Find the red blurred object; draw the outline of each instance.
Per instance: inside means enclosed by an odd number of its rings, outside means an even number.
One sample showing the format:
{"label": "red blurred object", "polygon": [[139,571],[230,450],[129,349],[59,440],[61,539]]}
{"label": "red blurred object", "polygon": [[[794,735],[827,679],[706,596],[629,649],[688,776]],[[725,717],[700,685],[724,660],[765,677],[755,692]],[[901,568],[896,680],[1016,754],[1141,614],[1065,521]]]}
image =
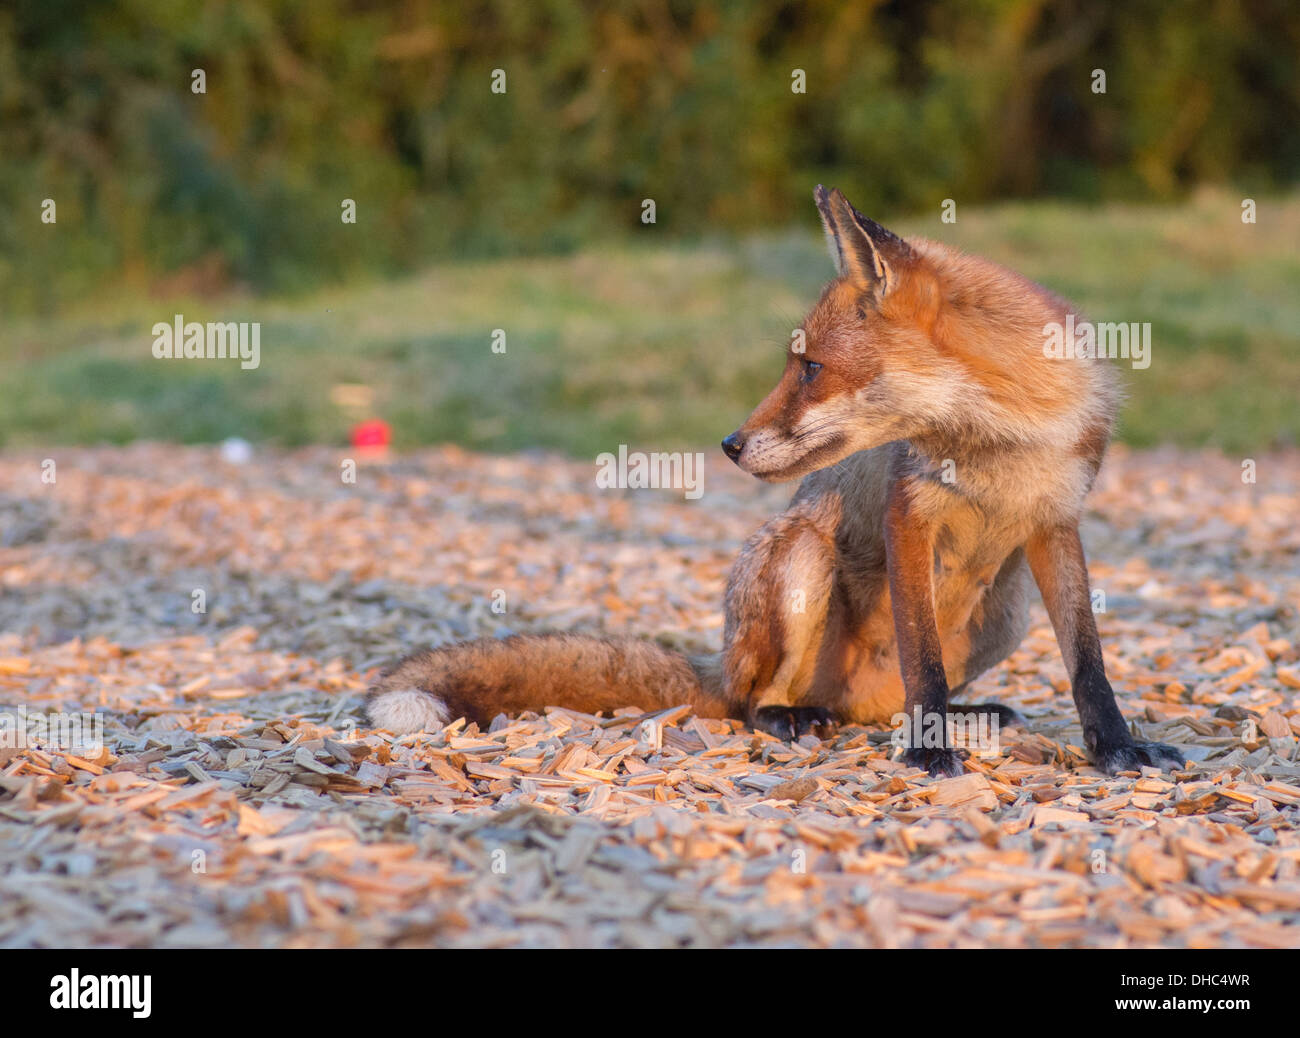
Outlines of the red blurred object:
{"label": "red blurred object", "polygon": [[354,426],[351,432],[351,443],[353,447],[376,449],[386,448],[391,443],[391,429],[387,423],[378,419],[371,419],[359,423]]}

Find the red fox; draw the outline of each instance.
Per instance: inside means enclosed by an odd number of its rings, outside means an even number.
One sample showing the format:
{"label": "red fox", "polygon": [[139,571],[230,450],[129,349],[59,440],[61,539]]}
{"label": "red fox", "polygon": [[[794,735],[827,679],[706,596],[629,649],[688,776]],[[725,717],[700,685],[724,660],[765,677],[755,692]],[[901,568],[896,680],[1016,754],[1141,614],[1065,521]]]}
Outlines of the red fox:
{"label": "red fox", "polygon": [[902,760],[939,777],[961,773],[963,754],[944,735],[949,712],[987,712],[1015,721],[1014,712],[994,704],[949,708],[949,699],[1017,648],[1027,629],[1031,576],[1043,597],[1067,668],[1087,750],[1096,766],[1109,773],[1146,766],[1179,768],[1186,762],[1173,747],[1132,738],[1106,676],[1078,528],[1081,506],[1101,464],[1120,398],[1114,372],[1104,361],[1053,359],[1043,347],[1045,330],[1067,320],[1070,304],[1010,270],[925,239],[904,240],[859,213],[839,191],[817,187],[815,197],[837,272],[793,339],[779,383],[738,430],[721,441],[724,452],[743,470],[769,482],[804,477],[788,508],[751,536],[734,565],[726,590],[724,648],[720,656],[688,657],[646,641],[561,634],[520,636],[458,644],[409,656],[384,674],[366,698],[372,723],[395,732],[438,728],[461,715],[476,722],[554,704],[592,713],[630,706],[651,710],[689,703],[700,717],[732,717],[785,739],[825,732],[837,723],[887,722],[899,715],[940,719],[939,739],[908,735]]}

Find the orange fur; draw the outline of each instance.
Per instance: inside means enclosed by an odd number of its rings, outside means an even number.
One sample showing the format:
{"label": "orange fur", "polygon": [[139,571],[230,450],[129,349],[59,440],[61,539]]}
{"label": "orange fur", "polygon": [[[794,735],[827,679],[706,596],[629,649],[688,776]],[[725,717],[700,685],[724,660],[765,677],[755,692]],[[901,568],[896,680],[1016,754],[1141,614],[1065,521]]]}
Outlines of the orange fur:
{"label": "orange fur", "polygon": [[[1069,304],[1014,272],[927,240],[904,241],[858,213],[838,191],[815,193],[838,274],[803,321],[805,352],[790,352],[778,384],[723,446],[741,467],[765,480],[804,478],[788,509],[759,529],[742,550],[728,581],[723,657],[690,659],[646,643],[560,635],[467,643],[409,657],[381,679],[368,700],[372,718],[400,727],[434,724],[461,714],[483,723],[496,715],[559,705],[594,713],[632,704],[650,710],[685,702],[704,716],[737,716],[785,736],[813,729],[827,720],[884,721],[904,708],[946,711],[948,697],[1014,650],[1027,628],[1030,558],[1061,638],[1090,748],[1107,770],[1174,757],[1171,748],[1133,742],[1124,729],[1103,671],[1076,525],[1109,437],[1119,399],[1114,374],[1104,362],[1059,360],[1044,354],[1044,325],[1065,321]],[[942,775],[961,767],[949,749],[910,747],[907,759]]]}

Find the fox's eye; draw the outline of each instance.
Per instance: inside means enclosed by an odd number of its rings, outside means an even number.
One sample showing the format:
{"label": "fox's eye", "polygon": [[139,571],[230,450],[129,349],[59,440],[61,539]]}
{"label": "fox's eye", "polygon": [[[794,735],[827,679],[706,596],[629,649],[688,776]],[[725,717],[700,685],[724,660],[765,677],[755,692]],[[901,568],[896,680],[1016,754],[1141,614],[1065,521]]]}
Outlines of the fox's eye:
{"label": "fox's eye", "polygon": [[805,361],[804,366],[804,370],[803,381],[808,382],[813,380],[822,368],[822,364],[814,361]]}

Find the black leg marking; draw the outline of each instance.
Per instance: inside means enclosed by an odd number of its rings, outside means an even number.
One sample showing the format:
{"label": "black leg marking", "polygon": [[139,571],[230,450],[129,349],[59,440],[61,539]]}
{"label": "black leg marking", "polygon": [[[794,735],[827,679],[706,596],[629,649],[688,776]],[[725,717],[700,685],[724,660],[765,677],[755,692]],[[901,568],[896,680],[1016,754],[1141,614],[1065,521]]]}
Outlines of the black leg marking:
{"label": "black leg marking", "polygon": [[956,777],[965,773],[963,762],[969,755],[967,750],[947,747],[910,747],[904,750],[902,761],[905,765],[925,770],[934,778]]}
{"label": "black leg marking", "polygon": [[949,704],[948,715],[963,715],[969,717],[977,717],[981,715],[990,715],[998,717],[999,728],[1022,727],[1027,727],[1027,721],[1019,712],[1007,706],[997,703],[988,702],[975,704]]}
{"label": "black leg marking", "polygon": [[1187,763],[1176,748],[1160,743],[1140,743],[1133,739],[1124,721],[1106,674],[1101,644],[1091,606],[1086,563],[1076,527],[1060,526],[1037,531],[1027,543],[1027,557],[1055,630],[1062,656],[1071,677],[1072,692],[1083,730],[1085,745],[1096,767],[1108,773],[1135,770],[1143,766],[1180,769]]}

